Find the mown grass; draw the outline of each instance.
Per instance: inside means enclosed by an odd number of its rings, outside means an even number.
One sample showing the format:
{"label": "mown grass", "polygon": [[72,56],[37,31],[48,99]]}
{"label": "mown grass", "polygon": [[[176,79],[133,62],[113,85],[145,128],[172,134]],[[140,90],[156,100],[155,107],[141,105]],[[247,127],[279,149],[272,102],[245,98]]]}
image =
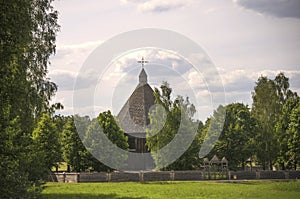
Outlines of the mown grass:
{"label": "mown grass", "polygon": [[42,193],[43,198],[54,199],[70,199],[68,198],[94,199],[98,198],[105,199],[157,199],[163,198],[170,199],[176,198],[211,199],[217,198],[218,199],[228,198],[233,199],[233,198],[246,199],[264,199],[268,198],[277,199],[285,198],[290,199],[296,199],[300,198],[300,181],[283,182],[261,181],[246,181],[248,182],[236,183],[204,182],[161,182],[145,183],[145,184],[129,182],[117,183],[76,183],[72,184],[62,183],[48,183],[46,184]]}

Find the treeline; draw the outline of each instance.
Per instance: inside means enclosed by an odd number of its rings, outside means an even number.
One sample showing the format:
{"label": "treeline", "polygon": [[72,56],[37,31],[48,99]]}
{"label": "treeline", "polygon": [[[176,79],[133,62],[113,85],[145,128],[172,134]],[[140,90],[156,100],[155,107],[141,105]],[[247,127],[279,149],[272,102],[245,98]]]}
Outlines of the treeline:
{"label": "treeline", "polygon": [[[157,167],[163,170],[186,170],[199,169],[203,163],[203,158],[199,158],[199,152],[205,141],[217,136],[215,145],[206,157],[210,159],[214,155],[228,159],[230,170],[244,169],[247,162],[251,159],[252,164],[259,165],[264,169],[272,169],[274,165],[279,169],[296,169],[300,162],[300,101],[298,95],[289,89],[289,80],[283,73],[279,73],[273,80],[263,76],[258,79],[252,95],[253,99],[252,108],[242,103],[232,103],[225,106],[220,105],[204,123],[193,119],[196,109],[189,99],[179,96],[172,101],[171,96],[172,90],[167,82],[162,83],[160,89],[155,88],[154,92],[156,107],[150,114],[150,126],[147,130],[147,145],[149,149]],[[108,171],[112,170],[93,157],[90,152],[101,149],[95,145],[101,145],[101,138],[96,138],[101,128],[109,139],[118,146],[124,149],[128,148],[127,140],[113,115],[108,111],[100,114],[96,119],[92,120],[88,117],[72,116],[54,116],[47,121],[58,128],[52,132],[52,138],[57,137],[56,143],[51,143],[48,147],[44,147],[48,153],[52,155],[60,151],[49,166],[57,166],[57,162],[66,162],[69,166],[69,171]],[[171,143],[176,136],[181,136],[173,146],[164,150],[164,154],[159,153],[161,149]],[[52,128],[48,127],[44,130],[34,130],[34,135],[39,132],[40,137]],[[185,148],[187,137],[195,137],[188,148]],[[46,122],[43,117],[37,126],[52,126],[42,124]],[[169,155],[182,150],[182,155],[176,156]],[[82,141],[87,146],[88,150],[83,146]],[[221,131],[220,136],[215,133]]]}
{"label": "treeline", "polygon": [[[179,130],[179,125],[188,132],[192,132],[196,122],[198,126],[194,140],[186,152],[178,159],[170,165],[162,168],[168,170],[177,170],[198,169],[204,160],[198,158],[198,154],[204,141],[213,140],[216,135],[216,131],[221,129],[221,133],[214,147],[207,156],[209,159],[216,155],[221,158],[224,157],[229,161],[229,169],[234,170],[244,168],[249,159],[256,165],[261,165],[263,169],[273,169],[273,165],[280,169],[297,169],[300,164],[300,102],[299,97],[296,92],[292,92],[289,87],[289,80],[283,73],[279,73],[274,79],[262,76],[257,80],[256,85],[252,94],[253,101],[252,108],[242,103],[232,103],[225,106],[219,106],[209,118],[203,123],[192,119],[195,112],[195,107],[187,99],[183,99],[180,95],[173,102],[170,98],[172,90],[167,83],[163,83],[160,90],[155,88],[155,102],[163,106],[167,113],[165,119],[159,105],[150,116],[151,128],[147,132],[148,137],[147,142],[157,165],[164,165],[165,160],[160,158],[156,151],[169,143],[175,137]],[[162,121],[166,121],[159,133],[155,132],[157,128]],[[183,146],[179,145],[171,150],[176,150]]]}
{"label": "treeline", "polygon": [[100,129],[108,138],[112,142],[122,149],[127,150],[128,148],[127,138],[117,123],[110,111],[99,113],[99,116],[91,121],[88,116],[84,117],[81,117],[77,115],[73,116],[51,115],[47,113],[43,114],[33,132],[33,139],[38,147],[39,154],[47,164],[48,171],[55,169],[57,170],[61,163],[66,163],[68,172],[73,171],[77,172],[84,171],[111,171],[112,169],[96,159],[91,153],[96,152],[101,149],[99,145],[103,144],[99,135]]}

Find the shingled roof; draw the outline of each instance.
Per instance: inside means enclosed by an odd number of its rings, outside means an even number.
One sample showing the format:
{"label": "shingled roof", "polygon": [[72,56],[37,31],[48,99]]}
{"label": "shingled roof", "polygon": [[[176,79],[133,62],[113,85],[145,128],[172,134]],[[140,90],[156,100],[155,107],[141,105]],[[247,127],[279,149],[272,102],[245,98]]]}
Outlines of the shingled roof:
{"label": "shingled roof", "polygon": [[154,99],[153,90],[147,82],[147,74],[143,68],[139,75],[139,83],[117,116],[117,117],[124,132],[128,134],[145,134],[146,127],[150,123],[148,115],[150,107],[154,105]]}

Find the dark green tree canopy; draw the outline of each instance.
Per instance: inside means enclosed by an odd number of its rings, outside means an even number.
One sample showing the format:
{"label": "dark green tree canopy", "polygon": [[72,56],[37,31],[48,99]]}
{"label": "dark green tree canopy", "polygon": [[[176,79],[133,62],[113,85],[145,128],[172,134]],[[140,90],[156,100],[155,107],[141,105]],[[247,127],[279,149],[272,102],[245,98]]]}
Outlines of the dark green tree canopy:
{"label": "dark green tree canopy", "polygon": [[61,147],[59,141],[59,134],[56,126],[54,121],[51,117],[50,114],[43,114],[40,119],[36,127],[33,132],[33,139],[36,149],[36,151],[38,151],[43,154],[43,158],[41,158],[44,162],[46,169],[47,167],[50,171],[53,166],[57,166],[57,164],[61,159]]}
{"label": "dark green tree canopy", "polygon": [[229,169],[233,169],[235,170],[239,167],[244,166],[246,160],[252,156],[255,152],[254,147],[254,140],[257,129],[256,124],[256,120],[251,116],[249,107],[241,103],[234,103],[226,105],[226,114],[224,126],[222,132],[218,141],[216,145],[210,155],[211,158],[215,153],[220,157],[224,157],[228,160],[229,164]]}
{"label": "dark green tree canopy", "polygon": [[99,160],[106,160],[111,159],[110,163],[116,165],[120,165],[124,164],[127,159],[127,155],[125,158],[124,154],[114,154],[114,159],[110,156],[113,149],[106,145],[104,140],[106,136],[113,144],[122,149],[128,150],[129,146],[128,143],[128,139],[117,123],[117,121],[108,109],[108,111],[101,112],[98,117],[94,119],[88,127],[85,139],[84,140],[85,144],[93,156],[92,161],[93,166],[95,171],[110,171],[114,169],[98,161]]}
{"label": "dark green tree canopy", "polygon": [[257,155],[258,159],[262,164],[264,169],[268,165],[271,170],[274,163],[278,162],[284,170],[288,158],[287,155],[287,140],[289,139],[286,131],[289,124],[289,113],[286,113],[292,110],[293,105],[298,99],[297,93],[293,92],[289,89],[289,80],[283,73],[279,73],[273,80],[263,76],[259,78],[254,89],[253,96],[252,112],[253,117],[257,119],[258,123],[258,131],[256,139],[257,147]]}
{"label": "dark green tree canopy", "polygon": [[55,48],[56,34],[59,28],[57,21],[57,13],[52,6],[52,0],[24,0],[8,1],[0,0],[0,97],[1,101],[0,106],[0,128],[1,152],[0,185],[0,191],[2,196],[6,198],[33,198],[29,190],[35,190],[30,188],[36,182],[38,171],[43,169],[39,163],[39,156],[33,147],[32,132],[41,115],[51,109],[50,100],[57,88],[55,84],[49,80],[46,76],[49,63],[49,56],[55,52]]}
{"label": "dark green tree canopy", "polygon": [[[163,154],[164,158],[160,153],[156,152],[172,141],[177,135],[180,130],[186,132],[185,136],[191,136],[195,137],[194,141],[184,154],[181,155],[181,157],[170,165],[163,169],[183,170],[188,169],[193,169],[199,166],[199,160],[198,156],[199,148],[199,137],[200,132],[197,131],[197,125],[199,122],[193,120],[192,118],[194,115],[196,110],[194,105],[190,103],[188,98],[184,99],[182,96],[178,96],[172,101],[171,96],[172,90],[167,82],[163,82],[160,88],[161,91],[157,88],[154,89],[154,93],[156,106],[154,110],[149,115],[151,127],[146,130],[146,140],[147,144],[155,163],[159,167],[163,167],[167,164],[166,160],[167,160],[171,157],[164,157],[168,154],[172,154],[172,151],[168,151],[168,153]],[[185,145],[185,138],[183,137],[180,139],[178,139],[177,148],[170,148],[170,150],[177,151]]]}
{"label": "dark green tree canopy", "polygon": [[63,156],[63,158],[67,164],[71,166],[72,171],[83,171],[88,168],[87,167],[86,161],[87,155],[87,151],[80,138],[74,121],[74,117],[68,117],[63,129],[61,136],[61,141]]}

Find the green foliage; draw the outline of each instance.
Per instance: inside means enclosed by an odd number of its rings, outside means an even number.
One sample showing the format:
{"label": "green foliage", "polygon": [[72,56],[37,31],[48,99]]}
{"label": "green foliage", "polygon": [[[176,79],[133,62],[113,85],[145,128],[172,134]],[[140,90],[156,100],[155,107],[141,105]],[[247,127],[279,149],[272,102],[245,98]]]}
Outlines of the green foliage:
{"label": "green foliage", "polygon": [[259,127],[258,132],[256,139],[257,147],[257,156],[259,160],[262,163],[264,170],[268,164],[270,169],[272,169],[272,164],[276,157],[278,150],[278,143],[274,134],[274,126],[276,125],[277,119],[280,113],[280,108],[279,97],[277,94],[277,87],[273,80],[271,80],[266,77],[260,77],[256,83],[253,95],[252,114],[257,119]]}
{"label": "green foliage", "polygon": [[[194,169],[199,166],[199,161],[198,154],[200,147],[198,140],[199,140],[200,131],[197,131],[197,122],[194,122],[192,118],[195,112],[195,106],[189,102],[188,98],[184,99],[179,95],[173,102],[171,99],[172,90],[167,82],[163,82],[161,86],[161,93],[156,87],[154,92],[156,107],[149,115],[151,127],[146,130],[146,138],[147,145],[155,162],[156,166],[161,167],[165,167],[166,170],[179,170]],[[185,152],[174,162],[170,165],[166,167],[166,164],[171,160],[174,153],[180,151]],[[191,145],[186,151],[183,147],[187,145],[186,140],[189,136],[195,136],[194,142]],[[169,148],[162,152],[157,151],[170,143],[176,136],[177,138],[174,145],[169,145]],[[185,134],[181,134],[178,132],[185,132]]]}
{"label": "green foliage", "polygon": [[[226,157],[229,163],[229,169],[237,169],[238,166],[244,166],[245,161],[255,153],[254,148],[255,144],[254,142],[255,134],[257,130],[256,127],[256,123],[255,119],[251,116],[249,108],[245,105],[241,103],[233,103],[226,106],[226,116],[225,121],[222,132],[218,141],[214,149],[213,153],[216,153],[218,157]],[[213,154],[210,155],[213,156]]]}
{"label": "green foliage", "polygon": [[126,149],[127,150],[129,146],[127,142],[128,140],[124,133],[119,126],[116,120],[109,110],[101,113],[100,113],[97,119],[103,132],[108,138],[111,141],[117,146],[122,149]]}
{"label": "green foliage", "polygon": [[61,136],[61,143],[64,161],[68,163],[67,164],[71,166],[72,171],[83,171],[87,169],[88,168],[87,163],[87,157],[88,153],[80,138],[75,125],[74,118],[75,117],[68,117],[64,126],[63,129]]}
{"label": "green foliage", "polygon": [[300,101],[298,101],[297,105],[294,107],[291,113],[290,117],[290,121],[289,126],[287,130],[288,138],[287,143],[288,141],[288,150],[287,152],[290,158],[288,161],[289,164],[293,165],[294,169],[296,169],[298,164],[300,163]]}
{"label": "green foliage", "polygon": [[291,169],[291,168],[293,164],[291,161],[289,150],[288,142],[291,138],[291,134],[287,133],[289,127],[291,122],[291,114],[293,110],[297,105],[300,102],[299,97],[295,96],[287,99],[284,103],[282,107],[282,111],[281,115],[280,115],[275,127],[276,136],[279,144],[279,151],[278,155],[277,160],[281,167],[281,169]]}
{"label": "green foliage", "polygon": [[206,122],[201,136],[203,141],[199,155],[200,157],[204,157],[204,155],[206,155],[210,156],[210,159],[216,153],[214,149],[213,149],[223,129],[225,119],[226,111],[225,107],[221,105],[215,110],[214,109],[213,116],[209,117]]}
{"label": "green foliage", "polygon": [[[107,166],[98,160],[107,160],[111,159],[111,164],[115,165],[122,164],[126,161],[127,157],[120,153],[114,153],[115,149],[110,147],[109,148],[110,144],[104,140],[109,139],[114,145],[122,149],[127,150],[129,147],[128,143],[128,139],[123,132],[119,126],[117,122],[109,110],[104,112],[100,113],[98,117],[92,121],[87,130],[87,133],[84,141],[89,150],[94,157],[91,157],[91,166],[93,170],[98,171],[110,171],[114,169]],[[115,158],[110,158],[112,154]],[[103,131],[103,134],[99,133]]]}
{"label": "green foliage", "polygon": [[278,98],[279,100],[279,102],[282,106],[288,99],[292,98],[297,97],[297,93],[296,92],[292,92],[289,88],[290,86],[289,82],[289,78],[284,75],[285,74],[281,72],[275,77],[274,82],[276,86]]}
{"label": "green foliage", "polygon": [[16,144],[17,137],[21,130],[19,119],[15,118],[8,123],[5,128],[1,128],[0,141],[1,145],[0,150],[0,171],[1,175],[0,182],[0,193],[3,198],[17,198],[23,195],[27,196],[27,188],[29,187],[30,183],[28,179],[28,175],[21,167],[20,162],[23,160],[24,156],[23,154],[18,154],[19,148]]}
{"label": "green foliage", "polygon": [[38,123],[37,127],[34,129],[33,134],[33,139],[35,146],[36,151],[40,153],[41,157],[41,159],[44,163],[44,167],[49,168],[49,172],[53,166],[57,166],[57,161],[58,163],[61,159],[61,147],[59,141],[59,137],[56,125],[50,115],[51,114],[43,114]]}
{"label": "green foliage", "polygon": [[286,132],[290,124],[290,115],[293,108],[299,99],[296,92],[292,92],[289,88],[289,80],[283,73],[279,73],[274,80],[269,79],[266,77],[261,77],[259,78],[254,91],[253,96],[252,114],[258,120],[258,131],[256,139],[257,147],[257,152],[256,154],[259,160],[263,165],[264,169],[268,164],[271,170],[274,163],[279,163],[282,169],[288,166],[290,158],[288,142],[290,135]]}
{"label": "green foliage", "polygon": [[[111,150],[103,146],[104,138],[98,133],[102,130],[109,140],[113,142],[117,146],[127,151],[128,147],[127,139],[114,118],[109,111],[98,114],[99,116],[91,121],[88,116],[82,117],[78,115],[71,117],[56,116],[55,121],[61,132],[60,135],[60,140],[62,148],[63,157],[63,161],[67,163],[72,171],[83,171],[87,170],[96,171],[105,171],[112,170],[111,168],[105,165],[95,158],[100,151]],[[120,154],[120,160],[125,160],[127,159]],[[108,156],[111,153],[107,153]],[[111,159],[111,156],[107,157]],[[88,146],[89,150],[86,149]]]}
{"label": "green foliage", "polygon": [[0,97],[1,101],[0,106],[1,165],[0,174],[1,178],[0,191],[1,195],[5,198],[21,198],[34,197],[29,193],[38,190],[32,186],[37,183],[39,170],[43,169],[39,163],[42,158],[35,149],[31,135],[37,121],[43,112],[49,112],[51,108],[49,102],[51,97],[54,95],[57,88],[55,84],[46,78],[49,56],[55,52],[55,37],[59,27],[57,24],[57,13],[53,8],[51,4],[53,0],[18,0],[16,1],[0,1],[0,8]]}

